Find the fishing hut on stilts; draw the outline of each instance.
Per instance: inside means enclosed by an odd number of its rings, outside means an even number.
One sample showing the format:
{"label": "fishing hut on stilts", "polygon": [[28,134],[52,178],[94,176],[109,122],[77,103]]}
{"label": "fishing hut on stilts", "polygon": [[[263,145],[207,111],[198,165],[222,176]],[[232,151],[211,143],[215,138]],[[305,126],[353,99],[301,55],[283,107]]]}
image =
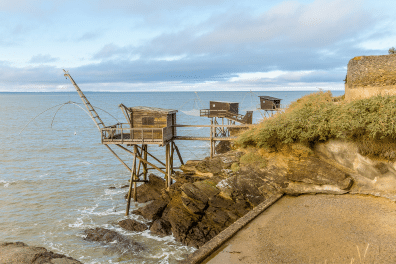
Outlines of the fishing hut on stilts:
{"label": "fishing hut on stilts", "polygon": [[263,118],[267,118],[271,117],[278,111],[283,111],[284,109],[283,105],[281,105],[281,100],[283,100],[278,98],[267,96],[258,96],[260,99],[260,104],[258,110],[264,110],[261,113],[263,117]]}
{"label": "fishing hut on stilts", "polygon": [[[119,105],[126,119],[126,123],[119,123],[110,126],[106,126],[93,107],[73,79],[68,72],[64,70],[66,78],[69,78],[79,95],[92,119],[95,123],[101,134],[101,143],[106,146],[115,157],[127,168],[131,175],[127,200],[126,215],[129,215],[131,196],[137,202],[137,183],[142,182],[148,182],[147,175],[148,170],[153,169],[158,171],[165,175],[166,188],[169,188],[172,183],[172,175],[174,172],[173,161],[176,153],[181,163],[184,164],[178,148],[174,141],[176,134],[176,116],[177,110],[164,109],[160,108],[139,106],[135,107],[128,107],[122,104]],[[160,147],[165,146],[165,164],[148,151],[148,145],[156,145]],[[115,146],[132,155],[133,159],[132,167],[129,167],[110,146]],[[148,161],[149,157],[163,166],[161,168]]]}
{"label": "fishing hut on stilts", "polygon": [[200,117],[207,117],[211,119],[210,146],[211,151],[210,152],[211,157],[213,157],[216,147],[216,142],[221,141],[231,141],[234,137],[245,126],[237,125],[236,126],[236,122],[243,125],[247,125],[252,124],[253,116],[253,111],[247,111],[245,115],[239,114],[239,103],[232,102],[214,101],[210,101],[209,109],[200,109]]}

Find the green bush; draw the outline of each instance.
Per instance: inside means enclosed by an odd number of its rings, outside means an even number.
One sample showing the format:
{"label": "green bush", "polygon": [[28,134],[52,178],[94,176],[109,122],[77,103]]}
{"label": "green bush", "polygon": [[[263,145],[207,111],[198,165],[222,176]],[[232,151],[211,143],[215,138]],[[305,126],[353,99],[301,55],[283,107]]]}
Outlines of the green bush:
{"label": "green bush", "polygon": [[249,152],[240,157],[240,164],[243,165],[253,165],[258,167],[259,168],[263,168],[267,166],[267,161],[264,157],[257,153],[253,152]]}
{"label": "green bush", "polygon": [[289,145],[292,143],[301,143],[308,146],[312,146],[318,142],[323,142],[333,138],[346,139],[355,141],[366,140],[373,140],[380,141],[396,139],[396,96],[377,96],[365,99],[350,102],[340,101],[335,105],[331,93],[329,92],[320,92],[307,95],[292,103],[289,108],[271,118],[266,119],[252,129],[245,132],[235,141],[237,145],[243,147],[251,146],[277,150],[282,145]]}
{"label": "green bush", "polygon": [[238,172],[240,168],[238,162],[237,164],[236,162],[231,165],[231,170],[234,172]]}

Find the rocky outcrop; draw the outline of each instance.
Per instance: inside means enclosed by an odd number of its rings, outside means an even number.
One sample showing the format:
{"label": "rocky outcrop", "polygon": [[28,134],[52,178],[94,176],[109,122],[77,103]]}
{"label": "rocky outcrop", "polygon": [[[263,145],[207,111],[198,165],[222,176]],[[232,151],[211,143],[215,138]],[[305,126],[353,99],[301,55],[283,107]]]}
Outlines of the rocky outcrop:
{"label": "rocky outcrop", "polygon": [[[152,175],[149,175],[149,182],[140,186],[139,187],[139,191],[137,194],[137,202],[142,203],[143,203],[157,199],[161,199],[162,195],[162,191],[165,185],[165,181],[161,178],[154,175],[155,174],[150,174]],[[125,198],[128,197],[126,193]]]}
{"label": "rocky outcrop", "polygon": [[86,234],[85,240],[94,242],[98,242],[108,245],[109,249],[115,251],[119,253],[126,254],[137,253],[144,250],[144,246],[121,235],[114,231],[102,228],[96,228],[94,229],[90,229],[84,230],[85,236]]}
{"label": "rocky outcrop", "polygon": [[[176,173],[174,177],[176,181],[168,191],[157,189],[156,194],[151,196],[153,202],[133,212],[153,222],[150,228],[151,233],[163,236],[172,233],[176,240],[190,246],[199,247],[258,205],[273,195],[283,193],[291,195],[312,194],[322,194],[368,193],[380,195],[384,197],[391,196],[396,197],[396,165],[390,162],[375,161],[362,156],[358,153],[357,147],[350,143],[331,141],[324,144],[317,145],[314,150],[305,151],[303,147],[299,146],[293,147],[289,150],[274,153],[257,150],[246,150],[247,153],[233,151],[200,161],[190,161],[182,167],[183,173]],[[138,187],[138,194],[147,190],[148,183]],[[248,159],[255,157],[262,163],[258,164]],[[155,176],[151,174],[150,179],[163,183]]]}
{"label": "rocky outcrop", "polygon": [[0,264],[9,264],[13,263],[17,264],[39,264],[43,263],[62,264],[81,264],[81,262],[74,259],[61,254],[57,254],[42,247],[29,246],[24,243],[20,242],[13,242],[11,243],[4,243],[0,244]]}
{"label": "rocky outcrop", "polygon": [[124,229],[130,231],[140,232],[148,229],[148,227],[146,224],[139,222],[135,220],[130,219],[126,219],[118,222],[119,226]]}
{"label": "rocky outcrop", "polygon": [[162,237],[164,236],[168,236],[172,234],[171,228],[171,224],[167,221],[162,219],[158,219],[154,221],[150,228],[150,230],[152,233]]}

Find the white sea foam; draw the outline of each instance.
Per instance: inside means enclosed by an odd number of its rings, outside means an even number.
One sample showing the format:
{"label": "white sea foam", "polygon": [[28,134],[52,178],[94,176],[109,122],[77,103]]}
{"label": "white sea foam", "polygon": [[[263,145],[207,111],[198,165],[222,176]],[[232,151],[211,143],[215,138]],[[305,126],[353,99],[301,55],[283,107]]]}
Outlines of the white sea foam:
{"label": "white sea foam", "polygon": [[16,182],[17,181],[12,181],[0,180],[0,184],[3,184],[3,187],[6,188],[7,188],[11,185],[15,184]]}

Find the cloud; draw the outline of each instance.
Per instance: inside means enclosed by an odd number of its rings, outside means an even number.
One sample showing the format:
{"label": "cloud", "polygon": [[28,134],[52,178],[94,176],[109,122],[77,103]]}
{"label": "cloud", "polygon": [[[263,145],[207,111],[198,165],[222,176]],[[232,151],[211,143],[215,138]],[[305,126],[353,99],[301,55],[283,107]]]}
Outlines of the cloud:
{"label": "cloud", "polygon": [[87,32],[82,35],[82,36],[77,39],[77,41],[88,41],[97,39],[101,34],[100,34],[96,32]]}
{"label": "cloud", "polygon": [[120,47],[112,43],[105,45],[103,48],[93,55],[92,59],[108,59],[115,56],[122,55],[130,55],[131,51],[131,47]]}
{"label": "cloud", "polygon": [[59,58],[55,58],[50,56],[49,54],[43,55],[44,54],[41,54],[33,56],[32,57],[29,61],[29,63],[47,63],[54,62],[59,60]]}
{"label": "cloud", "polygon": [[[284,2],[259,15],[245,12],[236,13],[213,17],[199,25],[184,29],[177,32],[162,34],[140,48],[142,55],[149,57],[161,55],[199,54],[216,53],[228,53],[235,52],[245,49],[260,49],[267,53],[271,49],[316,48],[325,47],[336,43],[346,37],[353,36],[370,26],[371,18],[370,14],[363,10],[361,6],[361,1],[350,1],[346,2],[339,0],[328,1],[317,0],[309,4],[302,4],[295,2]],[[212,30],[208,31],[208,21],[212,26]]]}

